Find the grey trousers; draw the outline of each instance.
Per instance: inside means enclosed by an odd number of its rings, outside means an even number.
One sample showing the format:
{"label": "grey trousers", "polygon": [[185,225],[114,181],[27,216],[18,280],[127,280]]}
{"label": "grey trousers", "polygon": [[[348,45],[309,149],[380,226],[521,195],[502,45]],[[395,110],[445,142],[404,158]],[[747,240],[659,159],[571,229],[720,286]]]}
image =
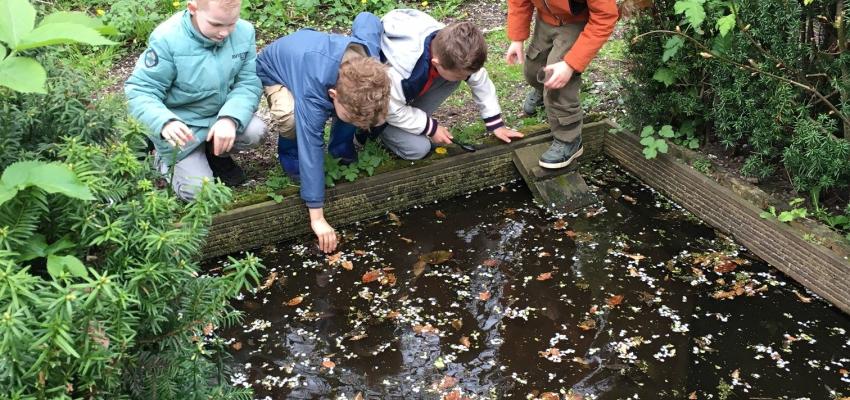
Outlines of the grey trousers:
{"label": "grey trousers", "polygon": [[[428,155],[432,148],[432,144],[429,137],[425,135],[412,134],[397,127],[390,125],[384,129],[380,136],[383,143],[390,150],[401,158],[407,160],[416,160],[421,159]],[[432,85],[426,93],[412,102],[410,106],[423,110],[430,116],[457,88],[461,82],[452,82],[437,76],[433,81]]]}
{"label": "grey trousers", "polygon": [[552,26],[537,19],[531,41],[527,50],[524,66],[524,73],[526,81],[537,90],[543,91],[544,105],[551,131],[555,138],[564,142],[572,142],[581,137],[582,123],[584,115],[580,102],[581,73],[574,73],[571,79],[563,88],[555,90],[544,89],[543,84],[537,81],[537,72],[547,65],[563,61],[564,56],[572,47],[583,30],[585,24],[568,24],[561,26]]}
{"label": "grey trousers", "polygon": [[[171,182],[172,188],[178,197],[187,201],[193,200],[200,189],[204,179],[213,180],[213,173],[207,160],[205,149],[207,143],[202,143],[192,152],[174,165],[174,172]],[[231,152],[252,149],[259,145],[266,131],[266,124],[255,115],[242,133],[236,136]],[[157,169],[163,174],[168,176],[170,166],[157,156],[155,161]]]}

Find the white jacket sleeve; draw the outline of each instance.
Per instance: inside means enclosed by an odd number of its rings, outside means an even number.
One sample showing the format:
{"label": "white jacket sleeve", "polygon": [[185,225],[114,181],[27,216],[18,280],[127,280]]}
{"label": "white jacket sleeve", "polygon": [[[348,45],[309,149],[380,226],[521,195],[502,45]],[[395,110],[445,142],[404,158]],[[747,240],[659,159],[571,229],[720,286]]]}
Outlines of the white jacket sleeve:
{"label": "white jacket sleeve", "polygon": [[484,121],[488,131],[492,131],[504,125],[501,116],[501,110],[498,99],[495,86],[489,78],[488,73],[485,68],[481,68],[480,70],[470,76],[466,81],[471,91],[474,100],[480,112],[481,117]]}
{"label": "white jacket sleeve", "polygon": [[388,124],[401,129],[411,134],[432,136],[436,130],[437,126],[437,121],[428,116],[426,112],[418,108],[408,105],[402,87],[402,78],[398,72],[390,68],[389,73],[391,80],[390,100],[387,121]]}

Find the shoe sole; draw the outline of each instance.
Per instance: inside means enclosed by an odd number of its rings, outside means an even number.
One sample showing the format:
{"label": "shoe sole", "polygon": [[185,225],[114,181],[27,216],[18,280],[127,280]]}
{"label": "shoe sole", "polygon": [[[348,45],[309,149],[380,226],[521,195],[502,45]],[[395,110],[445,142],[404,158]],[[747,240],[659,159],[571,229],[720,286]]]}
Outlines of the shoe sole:
{"label": "shoe sole", "polygon": [[558,169],[563,168],[569,165],[570,163],[583,154],[583,146],[582,146],[568,159],[562,162],[554,163],[547,163],[539,160],[539,166],[548,169]]}

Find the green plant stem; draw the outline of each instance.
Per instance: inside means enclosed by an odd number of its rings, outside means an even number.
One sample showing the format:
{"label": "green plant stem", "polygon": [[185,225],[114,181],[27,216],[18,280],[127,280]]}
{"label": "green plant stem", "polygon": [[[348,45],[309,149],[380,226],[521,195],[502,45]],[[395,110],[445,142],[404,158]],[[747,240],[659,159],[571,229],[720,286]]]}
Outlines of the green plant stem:
{"label": "green plant stem", "polygon": [[738,62],[718,54],[712,53],[712,51],[695,38],[682,32],[667,30],[654,30],[640,34],[633,39],[634,43],[646,36],[658,34],[680,36],[691,42],[698,48],[713,58],[752,72],[765,75],[800,88],[811,93],[817,97],[831,109],[845,125],[850,125],[850,118],[842,113],[839,109],[814,87],[805,84],[758,68],[750,65],[744,64]]}

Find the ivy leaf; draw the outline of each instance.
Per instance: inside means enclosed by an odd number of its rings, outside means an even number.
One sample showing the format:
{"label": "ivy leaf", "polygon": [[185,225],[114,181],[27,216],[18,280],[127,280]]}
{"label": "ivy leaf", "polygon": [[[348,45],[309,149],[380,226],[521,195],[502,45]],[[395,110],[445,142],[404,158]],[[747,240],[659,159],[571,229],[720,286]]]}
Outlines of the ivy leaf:
{"label": "ivy leaf", "polygon": [[653,146],[655,142],[655,139],[652,137],[645,137],[639,142],[644,146]]}
{"label": "ivy leaf", "polygon": [[42,94],[46,93],[45,83],[46,81],[46,72],[42,66],[34,59],[26,57],[8,57],[0,61],[0,86],[4,86],[21,93],[38,93]]}
{"label": "ivy leaf", "polygon": [[674,10],[676,14],[684,14],[690,25],[699,30],[706,17],[705,11],[703,7],[705,0],[679,0],[674,5]]}
{"label": "ivy leaf", "polygon": [[653,135],[655,132],[653,127],[648,125],[649,126],[645,126],[642,131],[640,136],[643,138],[645,138]]}
{"label": "ivy leaf", "polygon": [[659,131],[659,135],[664,138],[672,138],[676,135],[672,128],[672,126],[668,125],[664,125]]}
{"label": "ivy leaf", "polygon": [[653,147],[647,147],[643,149],[643,153],[646,159],[654,159],[657,155],[657,150]]}
{"label": "ivy leaf", "polygon": [[658,152],[667,154],[668,150],[668,146],[667,142],[663,139],[658,139],[656,142],[656,148]]}
{"label": "ivy leaf", "polygon": [[696,149],[699,148],[699,140],[696,138],[692,138],[694,139],[689,140],[687,144],[688,148],[692,149]]}
{"label": "ivy leaf", "polygon": [[35,9],[28,0],[0,0],[0,41],[5,42],[11,48],[16,48],[21,38],[32,30],[35,22],[36,13]]}
{"label": "ivy leaf", "polygon": [[673,36],[665,42],[663,55],[662,56],[662,61],[667,62],[671,58],[677,54],[679,50],[683,47],[684,41],[681,37],[677,36]]}
{"label": "ivy leaf", "polygon": [[717,29],[718,29],[721,36],[725,36],[735,27],[736,23],[735,14],[731,14],[721,18],[717,20],[716,25]]}
{"label": "ivy leaf", "polygon": [[673,72],[671,69],[662,67],[657,70],[653,76],[654,80],[664,83],[668,87],[675,82],[675,77]]}

